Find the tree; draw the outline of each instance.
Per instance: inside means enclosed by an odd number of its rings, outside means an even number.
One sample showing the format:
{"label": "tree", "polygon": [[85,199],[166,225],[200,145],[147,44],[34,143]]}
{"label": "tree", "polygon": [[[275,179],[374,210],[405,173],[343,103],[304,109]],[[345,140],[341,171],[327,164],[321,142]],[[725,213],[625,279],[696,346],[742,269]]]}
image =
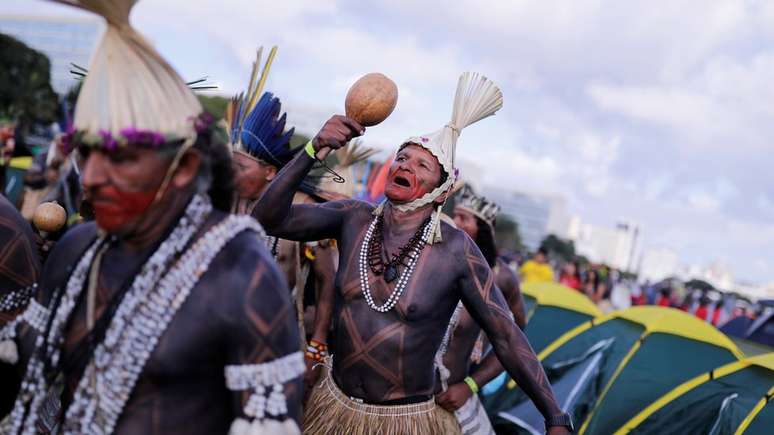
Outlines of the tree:
{"label": "tree", "polygon": [[58,103],[58,98],[50,83],[50,63],[47,56],[31,48],[14,38],[4,34],[0,34],[0,99],[0,118],[7,118],[17,121],[19,130],[26,132],[33,123],[51,123],[57,119]]}
{"label": "tree", "polygon": [[558,258],[565,262],[572,261],[574,260],[576,256],[574,242],[570,240],[564,240],[553,234],[548,234],[541,243],[541,247],[545,249],[550,255]]}
{"label": "tree", "polygon": [[225,116],[225,112],[230,100],[227,98],[219,96],[208,96],[199,94],[197,96],[204,110],[217,119],[221,119]]}
{"label": "tree", "polygon": [[[293,148],[306,145],[306,143],[308,143],[311,138],[305,135],[300,133],[294,132],[294,133],[290,140],[290,147]],[[331,153],[332,156],[335,153]]]}
{"label": "tree", "polygon": [[513,220],[507,215],[501,213],[496,217],[495,226],[496,243],[498,250],[507,251],[518,251],[523,249],[523,245],[521,239],[517,222]]}

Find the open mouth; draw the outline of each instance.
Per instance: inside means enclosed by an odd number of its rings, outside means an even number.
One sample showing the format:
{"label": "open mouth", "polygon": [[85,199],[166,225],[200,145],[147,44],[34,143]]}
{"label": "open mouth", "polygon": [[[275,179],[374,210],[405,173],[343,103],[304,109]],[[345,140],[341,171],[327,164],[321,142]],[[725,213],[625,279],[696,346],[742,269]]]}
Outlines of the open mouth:
{"label": "open mouth", "polygon": [[405,178],[401,176],[397,176],[393,179],[394,183],[403,187],[410,187],[410,181]]}

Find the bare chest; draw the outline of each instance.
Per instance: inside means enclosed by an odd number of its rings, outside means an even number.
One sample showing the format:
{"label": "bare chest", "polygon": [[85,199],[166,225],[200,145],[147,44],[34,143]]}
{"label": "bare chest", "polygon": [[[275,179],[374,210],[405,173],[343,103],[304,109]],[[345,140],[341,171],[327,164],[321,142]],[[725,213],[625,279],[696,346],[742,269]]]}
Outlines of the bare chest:
{"label": "bare chest", "polygon": [[397,300],[393,310],[405,321],[433,319],[442,311],[446,311],[442,308],[456,303],[456,271],[449,267],[444,268],[440,251],[428,246],[421,253],[413,269],[398,267],[396,276],[388,282],[384,272],[376,274],[369,265],[362,262],[359,257],[347,259],[341,262],[337,277],[337,286],[344,305],[365,303],[372,309],[385,306],[392,300]]}

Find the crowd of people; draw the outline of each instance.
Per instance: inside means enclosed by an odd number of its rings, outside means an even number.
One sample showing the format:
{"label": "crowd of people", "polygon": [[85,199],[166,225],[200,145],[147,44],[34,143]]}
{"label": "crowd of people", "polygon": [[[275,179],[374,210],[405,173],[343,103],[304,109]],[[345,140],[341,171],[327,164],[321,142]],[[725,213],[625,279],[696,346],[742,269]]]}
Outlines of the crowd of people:
{"label": "crowd of people", "polygon": [[685,311],[717,327],[721,327],[733,319],[740,317],[755,319],[767,310],[768,305],[753,302],[738,294],[719,291],[705,281],[695,280],[684,282],[676,278],[669,278],[654,282],[638,280],[635,276],[627,276],[616,269],[603,264],[594,264],[574,258],[567,260],[555,257],[552,262],[551,253],[541,245],[528,260],[522,262],[512,261],[512,268],[517,269],[522,283],[537,282],[556,282],[584,294],[605,313],[615,310],[641,305],[652,305],[675,308]]}
{"label": "crowd of people", "polygon": [[[463,129],[498,112],[504,102],[500,89],[482,74],[464,73],[460,76],[449,122],[433,133],[412,135],[398,145],[386,179],[383,201],[375,204],[354,199],[309,174],[316,164],[338,174],[324,162],[330,153],[346,153],[351,140],[366,134],[366,128],[353,118],[334,114],[308,142],[294,149],[279,98],[263,89],[274,53],[261,71],[260,53],[246,91],[233,98],[222,121],[205,112],[193,91],[127,20],[135,0],[65,1],[105,18],[107,25],[81,87],[70,125],[46,152],[34,158],[25,179],[26,189],[15,205],[0,195],[0,369],[9,386],[0,390],[0,432],[12,434],[150,433],[311,434],[493,434],[492,426],[478,399],[477,390],[504,371],[515,379],[543,416],[548,434],[571,433],[573,421],[560,407],[546,375],[523,332],[525,314],[517,276],[497,254],[493,222],[499,207],[460,182],[454,156]],[[441,212],[449,199],[455,204],[453,217]],[[2,158],[15,143],[4,137]]]}

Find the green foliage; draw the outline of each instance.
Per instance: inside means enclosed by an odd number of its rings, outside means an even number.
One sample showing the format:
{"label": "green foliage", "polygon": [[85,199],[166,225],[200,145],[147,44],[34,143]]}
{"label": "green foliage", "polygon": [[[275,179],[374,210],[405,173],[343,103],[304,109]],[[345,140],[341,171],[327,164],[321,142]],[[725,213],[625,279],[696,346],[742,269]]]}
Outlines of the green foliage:
{"label": "green foliage", "polygon": [[210,96],[198,94],[196,94],[205,111],[217,119],[221,119],[225,116],[225,112],[227,107],[230,100],[227,98],[219,96]]}
{"label": "green foliage", "polygon": [[298,133],[294,133],[290,140],[290,147],[293,148],[305,145],[311,138],[303,134]]}
{"label": "green foliage", "polygon": [[627,280],[638,281],[638,274],[634,272],[620,271],[619,271],[622,279]]}
{"label": "green foliage", "polygon": [[545,249],[552,257],[558,258],[565,262],[571,261],[577,258],[573,241],[562,239],[553,234],[548,234],[541,243],[541,247]]}
{"label": "green foliage", "polygon": [[0,118],[7,118],[17,121],[20,128],[24,130],[34,123],[51,123],[57,119],[58,99],[50,83],[50,63],[47,56],[27,46],[14,38],[4,34],[0,34],[0,89]]}
{"label": "green foliage", "polygon": [[578,264],[578,266],[584,268],[590,266],[591,262],[588,258],[582,255],[577,255],[575,258]]}
{"label": "green foliage", "polygon": [[496,218],[495,225],[495,233],[496,243],[498,250],[511,251],[518,251],[524,249],[519,231],[518,223],[505,214],[500,213]]}

